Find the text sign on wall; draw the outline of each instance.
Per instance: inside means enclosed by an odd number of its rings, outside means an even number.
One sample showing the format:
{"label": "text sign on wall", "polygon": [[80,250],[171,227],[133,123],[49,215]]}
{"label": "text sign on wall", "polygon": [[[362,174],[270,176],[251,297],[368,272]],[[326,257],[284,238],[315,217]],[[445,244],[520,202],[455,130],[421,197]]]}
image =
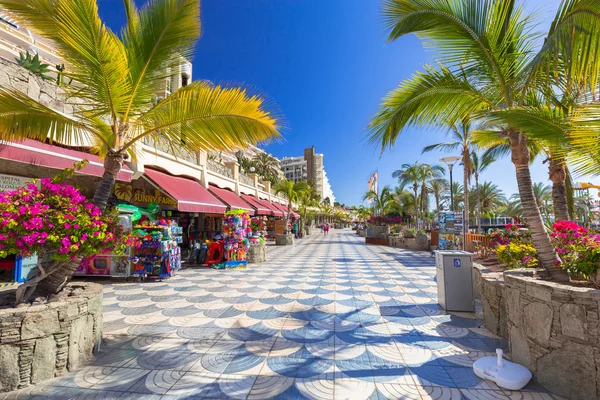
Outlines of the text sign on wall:
{"label": "text sign on wall", "polygon": [[4,174],[0,174],[0,191],[12,191],[24,186],[29,183],[33,183],[32,178],[23,177]]}

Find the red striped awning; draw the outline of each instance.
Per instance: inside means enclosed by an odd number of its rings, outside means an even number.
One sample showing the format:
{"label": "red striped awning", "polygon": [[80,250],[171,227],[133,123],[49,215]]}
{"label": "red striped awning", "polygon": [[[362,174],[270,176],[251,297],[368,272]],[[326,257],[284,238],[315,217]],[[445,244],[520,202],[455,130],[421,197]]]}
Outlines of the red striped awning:
{"label": "red striped awning", "polygon": [[207,213],[224,214],[227,209],[227,207],[205,188],[196,181],[182,177],[174,176],[161,172],[149,169],[145,169],[145,175],[153,181],[158,186],[174,198],[178,203],[178,210],[186,212],[198,212]]}
{"label": "red striped awning", "polygon": [[273,203],[269,202],[269,200],[259,198],[258,201],[262,203],[265,207],[270,209],[272,211],[273,215],[277,217],[281,217],[284,215],[282,211],[276,207]]}
{"label": "red striped awning", "polygon": [[237,194],[230,190],[226,189],[222,189],[214,185],[210,185],[209,190],[212,194],[216,195],[222,202],[226,204],[232,209],[243,209],[247,211],[254,216],[255,210],[237,195]]}
{"label": "red striped awning", "polygon": [[256,209],[257,215],[271,215],[273,211],[269,208],[264,206],[257,198],[250,195],[241,194],[241,198],[249,204],[255,209]]}
{"label": "red striped awning", "polygon": [[[36,141],[29,139],[19,142],[0,142],[0,159],[3,159],[55,169],[62,170],[66,168],[73,168],[75,162],[79,162],[84,159],[90,161],[83,169],[74,172],[91,176],[102,177],[104,173],[103,161],[98,156],[80,151],[66,148]],[[133,172],[125,164],[117,176],[117,180],[125,182],[130,182],[133,176]]]}

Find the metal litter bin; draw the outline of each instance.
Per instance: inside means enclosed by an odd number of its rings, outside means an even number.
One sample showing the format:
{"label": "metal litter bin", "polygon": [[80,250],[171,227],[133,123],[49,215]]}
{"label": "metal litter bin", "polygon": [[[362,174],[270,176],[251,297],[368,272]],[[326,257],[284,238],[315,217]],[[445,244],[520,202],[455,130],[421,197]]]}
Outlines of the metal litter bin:
{"label": "metal litter bin", "polygon": [[473,278],[472,275],[472,254],[464,251],[435,251],[436,265],[436,271],[438,294],[438,302],[441,307],[448,311],[453,311],[474,312]]}

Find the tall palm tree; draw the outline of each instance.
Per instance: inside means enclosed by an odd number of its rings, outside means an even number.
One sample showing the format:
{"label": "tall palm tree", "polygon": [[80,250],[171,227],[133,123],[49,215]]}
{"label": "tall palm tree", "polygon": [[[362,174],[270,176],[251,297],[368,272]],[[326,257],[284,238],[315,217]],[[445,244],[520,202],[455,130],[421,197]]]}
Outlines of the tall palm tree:
{"label": "tall palm tree", "polygon": [[292,213],[293,203],[298,203],[300,198],[304,193],[309,191],[309,185],[304,181],[295,182],[286,180],[282,180],[275,185],[273,189],[274,189],[276,195],[283,194],[287,197],[288,201],[288,211],[285,220],[287,221],[285,231],[287,234],[287,227],[291,219]]}
{"label": "tall palm tree", "polygon": [[[447,186],[446,192],[444,196],[444,200],[447,200],[449,204],[452,200],[452,209],[455,211],[459,211],[464,209],[464,192],[463,185],[458,182],[453,182],[451,187]],[[450,191],[452,192],[452,196],[450,195]]]}
{"label": "tall palm tree", "polygon": [[441,211],[442,197],[444,192],[447,191],[448,185],[447,180],[443,179],[432,179],[428,184],[429,191],[434,197],[435,202],[436,206],[436,212]]}
{"label": "tall palm tree", "polygon": [[[420,212],[425,204],[427,193],[427,188],[426,184],[429,180],[438,179],[443,176],[444,170],[441,166],[431,166],[427,164],[420,163],[417,161],[412,164],[403,164],[400,170],[394,171],[392,175],[393,177],[399,180],[400,189],[409,186],[412,188],[415,201],[414,205],[415,217],[415,223],[418,228]],[[419,193],[419,187],[421,190]]]}
{"label": "tall palm tree", "polygon": [[252,162],[256,169],[256,173],[260,176],[267,180],[270,180],[277,177],[277,169],[279,168],[279,164],[278,160],[271,155],[265,152],[259,152],[253,157]]}
{"label": "tall palm tree", "polygon": [[61,74],[72,81],[72,85],[62,84],[68,99],[76,98],[73,116],[58,112],[15,90],[0,89],[0,140],[35,139],[82,146],[90,143],[104,159],[104,174],[94,196],[94,202],[103,209],[113,192],[116,177],[128,156],[135,156],[137,147],[143,140],[165,143],[172,148],[183,147],[193,151],[230,150],[279,136],[276,118],[265,108],[266,102],[242,88],[232,88],[196,81],[177,90],[165,99],[156,99],[155,88],[164,81],[168,68],[180,65],[183,57],[191,56],[196,42],[200,35],[200,0],[152,0],[139,11],[133,0],[124,0],[127,21],[119,37],[99,19],[96,0],[55,1],[51,0],[0,0],[0,7],[12,18],[28,27],[32,31],[51,40],[58,55],[69,66]]}
{"label": "tall palm tree", "polygon": [[474,150],[471,154],[471,173],[475,180],[476,201],[477,209],[477,232],[481,232],[481,225],[480,220],[482,212],[481,205],[481,201],[479,187],[479,180],[480,174],[484,172],[495,160],[489,153],[485,153],[480,157]]}
{"label": "tall palm tree", "polygon": [[[596,84],[600,73],[600,53],[596,50],[600,31],[600,6],[597,0],[564,0],[561,5],[546,37],[541,41],[532,35],[532,17],[524,16],[522,8],[515,5],[515,0],[472,0],[452,1],[386,0],[382,9],[391,41],[414,32],[436,50],[439,63],[437,67],[428,66],[421,72],[402,82],[399,88],[389,93],[371,124],[371,141],[380,144],[383,150],[393,145],[399,133],[410,125],[443,125],[470,116],[487,119],[497,112],[518,107],[526,107],[537,100],[536,94],[543,90],[547,90],[566,74],[579,79],[576,84],[587,85]],[[530,227],[541,265],[556,279],[562,281],[568,280],[567,272],[557,266],[558,257],[547,233],[539,210],[535,204],[529,167],[528,132],[515,127],[509,123],[500,123],[502,134],[510,140],[511,160],[515,166],[517,182],[525,216]],[[566,63],[559,76],[555,74],[555,64]],[[536,43],[544,43],[535,51]]]}
{"label": "tall palm tree", "polygon": [[469,216],[469,189],[470,177],[472,173],[471,157],[470,156],[473,145],[473,136],[471,130],[471,122],[469,118],[464,118],[458,123],[449,123],[450,127],[450,131],[453,141],[439,143],[427,146],[423,149],[422,153],[428,152],[436,150],[441,150],[447,152],[459,151],[461,155],[461,160],[463,167],[463,198],[465,199],[464,210],[465,213],[464,218],[468,226]]}
{"label": "tall palm tree", "polygon": [[381,215],[385,215],[389,209],[393,200],[393,195],[390,186],[386,184],[382,189],[380,193],[370,190],[365,193],[363,200],[367,200],[371,202],[373,208],[377,214]]}

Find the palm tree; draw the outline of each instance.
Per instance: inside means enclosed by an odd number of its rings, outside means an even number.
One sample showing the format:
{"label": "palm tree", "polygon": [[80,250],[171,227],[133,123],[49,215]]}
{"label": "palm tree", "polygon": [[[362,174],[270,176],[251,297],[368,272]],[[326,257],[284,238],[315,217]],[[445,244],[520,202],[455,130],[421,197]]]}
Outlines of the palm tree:
{"label": "palm tree", "polygon": [[363,201],[366,200],[370,201],[375,212],[380,215],[385,215],[389,209],[393,200],[393,195],[390,186],[386,185],[379,194],[372,190],[367,191],[363,197]]}
{"label": "palm tree", "polygon": [[[444,169],[439,166],[431,166],[427,164],[422,164],[417,161],[412,164],[403,164],[400,170],[394,171],[392,175],[394,178],[398,178],[400,187],[401,188],[408,186],[412,188],[415,201],[414,205],[415,217],[415,223],[418,228],[420,211],[425,204],[427,193],[426,183],[430,180],[434,179],[438,179],[444,174]],[[419,187],[421,187],[421,196],[419,196]]]}
{"label": "palm tree", "polygon": [[495,209],[499,207],[504,204],[506,200],[503,191],[496,185],[490,182],[483,182],[476,190],[476,194],[480,201],[480,205],[484,213]]}
{"label": "palm tree", "polygon": [[514,196],[511,196],[511,199],[504,201],[502,205],[498,209],[498,214],[506,216],[511,218],[519,222],[523,214],[523,210],[519,199],[514,199]]}
{"label": "palm tree", "polygon": [[256,173],[264,179],[267,180],[271,180],[277,177],[277,170],[279,167],[279,161],[269,154],[265,152],[259,152],[253,157],[252,162],[256,169]]}
{"label": "palm tree", "polygon": [[[570,82],[584,89],[586,85],[596,84],[600,71],[600,54],[597,50],[597,41],[600,34],[600,16],[597,0],[567,0],[562,3],[546,37],[542,42],[532,35],[531,18],[523,15],[522,8],[515,6],[515,0],[482,0],[442,1],[386,0],[382,9],[391,41],[414,32],[437,51],[439,67],[426,66],[423,71],[402,82],[399,88],[389,93],[371,123],[370,141],[381,145],[382,150],[394,145],[399,133],[411,125],[443,125],[471,116],[486,120],[496,112],[537,103],[537,94],[542,91],[550,92],[553,85]],[[547,233],[539,210],[535,204],[529,167],[528,132],[507,123],[500,123],[501,133],[510,141],[511,159],[515,166],[517,182],[525,216],[530,227],[541,265],[558,281],[568,280],[567,272],[557,266],[558,258]],[[566,64],[560,71],[555,71],[555,65]],[[536,52],[533,47],[538,43],[544,43]]]}
{"label": "palm tree", "polygon": [[104,174],[94,196],[94,202],[103,210],[113,192],[116,176],[129,156],[135,157],[137,146],[143,141],[166,143],[172,150],[180,146],[193,151],[231,150],[279,136],[276,118],[266,109],[264,100],[242,88],[232,88],[196,81],[177,90],[165,99],[156,99],[155,88],[165,81],[166,71],[181,64],[183,58],[191,56],[196,42],[200,35],[200,0],[152,0],[139,11],[133,0],[124,0],[127,21],[120,38],[99,19],[96,2],[88,0],[55,1],[43,0],[0,0],[0,8],[32,31],[51,40],[58,55],[69,66],[62,74],[73,81],[72,85],[62,85],[68,99],[76,97],[74,117],[58,112],[15,90],[0,89],[0,140],[34,139],[81,146],[91,143],[104,160]]}
{"label": "palm tree", "polygon": [[432,179],[428,184],[429,191],[434,197],[435,202],[436,206],[436,212],[441,211],[441,202],[443,194],[448,188],[448,182],[444,179]]}
{"label": "palm tree", "polygon": [[311,210],[316,208],[319,206],[318,197],[313,187],[311,185],[308,189],[301,192],[298,198],[298,211],[301,217],[300,222],[300,228],[301,236],[305,235],[304,234],[304,228],[309,220],[311,214]]}
{"label": "palm tree", "polygon": [[475,181],[475,190],[477,194],[476,202],[477,208],[477,232],[481,232],[481,226],[480,219],[482,214],[480,193],[479,188],[479,180],[480,174],[484,172],[495,160],[490,154],[486,153],[481,157],[474,151],[471,154],[471,172],[474,177]]}
{"label": "palm tree", "polygon": [[464,192],[463,185],[458,182],[453,182],[451,187],[452,195],[451,197],[450,192],[450,187],[447,187],[446,192],[444,199],[450,203],[451,199],[453,203],[451,208],[455,211],[463,210],[464,202]]}
{"label": "palm tree", "polygon": [[[0,0],[2,11],[35,33],[50,39],[57,54],[68,67],[60,73],[63,77],[61,88],[74,111],[71,115],[59,112],[14,89],[0,88],[0,141],[29,139],[58,142],[67,145],[92,147],[104,160],[104,173],[94,193],[93,202],[103,210],[114,191],[116,177],[128,157],[135,157],[143,141],[166,144],[172,149],[182,148],[194,151],[230,150],[279,136],[277,120],[268,110],[264,100],[242,88],[228,87],[197,81],[179,89],[166,98],[155,98],[156,88],[164,84],[171,67],[179,67],[184,59],[192,55],[195,43],[200,35],[200,0],[153,0],[139,11],[133,0],[124,0],[127,20],[120,37],[108,28],[99,17],[96,2],[89,0],[54,1],[50,0]],[[78,265],[78,260],[62,264],[39,283],[48,292],[58,293],[71,278]]]}
{"label": "palm tree", "polygon": [[362,222],[364,222],[368,220],[372,215],[373,217],[373,209],[369,207],[366,207],[362,205],[360,205],[356,211],[356,215],[358,220]]}
{"label": "palm tree", "polygon": [[304,193],[309,191],[309,185],[305,181],[301,181],[295,182],[287,180],[282,180],[274,186],[275,195],[283,194],[287,197],[288,201],[288,211],[285,219],[288,223],[286,223],[285,233],[288,233],[287,227],[290,221],[292,216],[291,212],[293,207],[293,202],[298,203],[300,198]]}
{"label": "palm tree", "polygon": [[473,145],[473,136],[471,132],[471,123],[469,118],[464,118],[458,123],[449,123],[450,127],[450,131],[453,141],[439,143],[427,146],[423,149],[422,153],[438,150],[449,152],[460,151],[463,168],[463,198],[465,199],[464,210],[465,213],[464,218],[468,227],[469,215],[469,189],[470,177],[472,173],[471,158],[470,156]]}

